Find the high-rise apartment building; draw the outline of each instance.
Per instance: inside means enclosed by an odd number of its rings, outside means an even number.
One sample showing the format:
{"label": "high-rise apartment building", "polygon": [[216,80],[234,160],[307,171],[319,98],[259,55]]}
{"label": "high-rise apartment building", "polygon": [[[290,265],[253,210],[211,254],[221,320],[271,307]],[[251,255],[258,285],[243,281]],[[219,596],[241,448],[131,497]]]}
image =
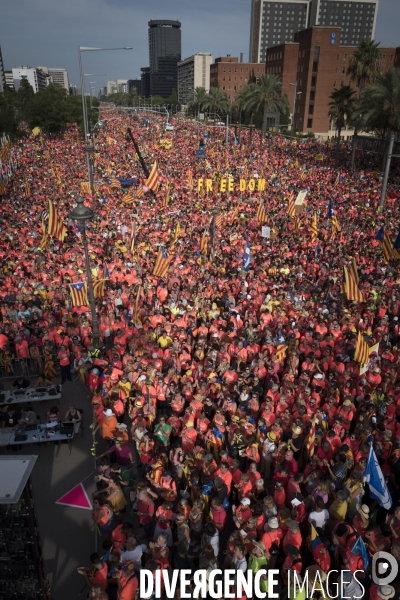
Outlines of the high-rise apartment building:
{"label": "high-rise apartment building", "polygon": [[9,71],[5,71],[5,82],[6,86],[13,90],[14,90],[14,83],[13,74],[12,70],[7,70]]}
{"label": "high-rise apartment building", "polygon": [[202,87],[207,91],[209,91],[210,85],[210,66],[212,62],[212,55],[207,52],[200,52],[189,57],[178,63],[178,98],[180,102],[185,104],[193,98],[194,90],[198,87]]}
{"label": "high-rise apartment building", "polygon": [[266,52],[269,47],[293,41],[294,33],[306,29],[309,18],[309,0],[252,0],[249,59],[250,63],[265,62]]}
{"label": "high-rise apartment building", "polygon": [[178,84],[178,63],[181,59],[181,24],[179,21],[167,20],[151,20],[148,22],[149,28],[149,48],[150,70],[150,91],[152,96],[159,95],[164,98],[168,98],[171,94],[174,88],[177,92]]}
{"label": "high-rise apartment building", "polygon": [[332,27],[337,26],[341,28],[341,44],[359,45],[363,39],[374,39],[376,21],[378,9],[378,0],[310,0],[309,23],[310,27],[315,25],[328,26]]}
{"label": "high-rise apartment building", "polygon": [[0,46],[0,92],[3,92],[6,86],[6,82],[4,66],[2,57],[1,48]]}
{"label": "high-rise apartment building", "polygon": [[14,89],[18,90],[20,86],[22,78],[25,77],[30,85],[31,85],[35,93],[46,88],[49,84],[50,76],[42,70],[38,68],[34,68],[23,66],[12,68],[14,85]]}
{"label": "high-rise apartment building", "polygon": [[320,25],[341,28],[341,39],[343,44],[359,45],[363,39],[373,39],[375,30],[378,6],[378,0],[252,0],[250,36],[250,62],[264,62],[267,48],[286,43],[293,42],[294,34],[307,28]]}
{"label": "high-rise apartment building", "polygon": [[59,85],[66,90],[69,90],[69,83],[68,72],[64,69],[53,68],[49,68],[49,74],[51,82]]}

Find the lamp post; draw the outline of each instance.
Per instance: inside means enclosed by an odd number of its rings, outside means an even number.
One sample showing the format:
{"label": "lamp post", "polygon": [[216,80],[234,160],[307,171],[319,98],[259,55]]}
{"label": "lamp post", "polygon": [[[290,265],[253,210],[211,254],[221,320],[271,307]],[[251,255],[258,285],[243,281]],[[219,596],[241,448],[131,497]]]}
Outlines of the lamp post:
{"label": "lamp post", "polygon": [[95,205],[95,199],[93,175],[91,160],[91,155],[94,151],[94,149],[88,142],[88,128],[87,107],[85,95],[84,80],[82,65],[82,52],[97,51],[127,50],[132,50],[132,47],[112,48],[102,48],[78,46],[78,55],[80,78],[82,102],[84,126],[85,142],[85,148],[87,167],[89,182],[92,195],[93,208]]}
{"label": "lamp post", "polygon": [[294,86],[294,92],[293,111],[291,129],[290,144],[292,145],[293,132],[294,128],[295,115],[296,101],[297,95],[301,95],[301,92],[297,92],[297,79],[295,83],[290,83],[291,86]]}
{"label": "lamp post", "polygon": [[92,278],[86,233],[85,222],[93,219],[95,212],[84,205],[83,197],[78,196],[76,200],[78,205],[68,215],[69,219],[80,222],[82,226],[82,242],[84,249],[86,266],[86,270],[88,289],[88,296],[92,319],[93,342],[95,347],[98,348],[100,343],[99,324],[96,311]]}

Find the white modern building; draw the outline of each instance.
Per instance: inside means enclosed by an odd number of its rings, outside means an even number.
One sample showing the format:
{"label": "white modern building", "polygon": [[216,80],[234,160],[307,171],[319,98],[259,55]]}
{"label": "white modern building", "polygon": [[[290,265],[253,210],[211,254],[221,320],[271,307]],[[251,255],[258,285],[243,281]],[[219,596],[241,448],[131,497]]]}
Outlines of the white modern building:
{"label": "white modern building", "polygon": [[22,79],[24,76],[32,87],[35,93],[46,88],[49,84],[50,80],[50,76],[40,69],[23,66],[18,67],[14,67],[12,70],[14,85],[14,89],[18,91]]}
{"label": "white modern building", "polygon": [[179,102],[186,104],[193,98],[194,90],[198,87],[203,87],[208,92],[210,88],[210,66],[213,62],[213,58],[211,54],[207,52],[199,52],[179,62],[178,63],[178,96]]}
{"label": "white modern building", "polygon": [[129,88],[128,81],[127,79],[121,80],[123,79],[117,79],[116,81],[117,89],[119,93],[127,93],[129,92]]}

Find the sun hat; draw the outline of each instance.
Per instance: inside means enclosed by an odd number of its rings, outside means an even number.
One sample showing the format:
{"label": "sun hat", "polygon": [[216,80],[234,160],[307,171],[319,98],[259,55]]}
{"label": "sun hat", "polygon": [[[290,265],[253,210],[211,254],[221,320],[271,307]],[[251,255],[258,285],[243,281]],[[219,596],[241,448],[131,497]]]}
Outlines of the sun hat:
{"label": "sun hat", "polygon": [[103,414],[107,417],[110,417],[114,415],[113,411],[109,408],[104,411],[103,410]]}
{"label": "sun hat", "polygon": [[377,594],[382,600],[386,600],[392,598],[395,594],[395,590],[393,586],[389,585],[382,585],[378,587]]}
{"label": "sun hat", "polygon": [[270,529],[276,529],[279,527],[279,523],[277,518],[275,517],[270,517],[268,520],[268,525]]}
{"label": "sun hat", "polygon": [[127,425],[124,423],[117,423],[117,427],[118,429],[122,429],[127,430]]}
{"label": "sun hat", "polygon": [[359,507],[359,511],[361,511],[362,512],[364,516],[368,517],[369,515],[370,510],[368,506],[365,504],[364,504]]}
{"label": "sun hat", "polygon": [[249,498],[244,498],[241,500],[241,504],[244,506],[249,506],[251,502]]}
{"label": "sun hat", "polygon": [[269,441],[274,442],[275,442],[277,437],[275,433],[273,432],[269,432],[268,431],[267,436],[269,440]]}

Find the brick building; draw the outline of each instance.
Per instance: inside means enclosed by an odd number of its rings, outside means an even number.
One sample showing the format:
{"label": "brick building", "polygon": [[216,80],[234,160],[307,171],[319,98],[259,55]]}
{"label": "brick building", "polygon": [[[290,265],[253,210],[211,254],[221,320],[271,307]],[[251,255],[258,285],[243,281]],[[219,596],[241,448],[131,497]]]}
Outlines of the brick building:
{"label": "brick building", "polygon": [[[340,44],[341,29],[337,27],[316,26],[294,34],[294,41],[267,49],[266,66],[266,73],[275,74],[279,77],[288,96],[291,114],[293,112],[294,94],[296,90],[296,108],[294,118],[295,127],[304,132],[312,131],[317,135],[325,137],[335,135],[335,132],[331,130],[328,116],[330,97],[334,89],[346,84],[355,87],[346,73],[350,59],[358,46],[345,46]],[[391,66],[400,67],[400,48],[380,48],[382,59],[382,73],[386,72]],[[344,137],[352,137],[353,131],[348,128],[343,133]]]}
{"label": "brick building", "polygon": [[238,58],[229,56],[216,58],[214,63],[210,65],[210,86],[212,87],[216,85],[227,94],[230,101],[234,101],[237,93],[239,89],[247,84],[250,77],[254,74],[254,77],[258,78],[265,73],[265,63],[247,63],[239,62]]}

